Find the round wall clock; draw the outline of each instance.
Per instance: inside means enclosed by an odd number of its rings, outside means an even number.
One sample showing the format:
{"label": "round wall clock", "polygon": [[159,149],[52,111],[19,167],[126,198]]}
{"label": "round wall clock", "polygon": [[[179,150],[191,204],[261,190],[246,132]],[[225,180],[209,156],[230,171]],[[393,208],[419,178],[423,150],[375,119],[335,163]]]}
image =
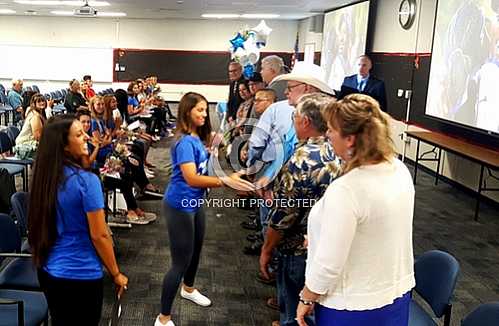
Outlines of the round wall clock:
{"label": "round wall clock", "polygon": [[401,27],[407,30],[411,27],[414,22],[416,14],[417,6],[416,0],[402,0],[400,4],[398,16]]}

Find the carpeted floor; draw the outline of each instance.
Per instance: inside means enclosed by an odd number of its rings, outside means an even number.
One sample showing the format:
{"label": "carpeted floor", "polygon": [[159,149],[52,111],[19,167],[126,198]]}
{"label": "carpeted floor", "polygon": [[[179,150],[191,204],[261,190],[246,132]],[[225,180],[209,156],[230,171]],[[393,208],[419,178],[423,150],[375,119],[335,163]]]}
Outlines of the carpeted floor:
{"label": "carpeted floor", "polygon": [[[461,318],[481,303],[499,299],[499,208],[482,204],[480,214],[480,222],[473,222],[474,198],[442,182],[434,186],[432,177],[422,172],[418,177],[418,184],[416,188],[416,208],[414,222],[414,246],[416,256],[430,249],[446,250],[460,261],[461,269],[453,304],[452,325],[459,325]],[[173,311],[173,318],[177,326],[196,325],[270,325],[271,321],[278,318],[278,313],[265,307],[265,298],[275,293],[275,288],[259,283],[255,278],[258,268],[258,257],[242,255],[242,248],[249,243],[244,239],[249,232],[242,229],[239,224],[245,220],[249,211],[235,208],[223,209],[209,208],[207,212],[207,232],[196,284],[213,302],[213,306],[208,308],[199,307],[177,296]],[[130,278],[130,285],[123,302],[123,312],[121,325],[152,325],[160,309],[160,298],[162,279],[170,263],[170,256],[165,221],[160,216],[155,223],[143,226],[134,226],[131,230],[113,229],[117,254],[121,269]],[[157,177],[152,181],[162,188],[168,183],[169,153],[167,141],[163,140],[150,153],[150,160],[157,165]],[[114,300],[111,281],[106,278],[105,300],[101,325],[108,325]],[[139,203],[144,209],[160,214],[161,200],[152,200]],[[209,195],[213,198],[230,197],[234,195],[218,190]]]}

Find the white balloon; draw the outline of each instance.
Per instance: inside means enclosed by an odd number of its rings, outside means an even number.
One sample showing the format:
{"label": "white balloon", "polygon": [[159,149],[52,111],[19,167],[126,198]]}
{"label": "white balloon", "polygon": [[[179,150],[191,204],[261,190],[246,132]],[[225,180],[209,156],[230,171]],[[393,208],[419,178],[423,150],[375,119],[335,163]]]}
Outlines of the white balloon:
{"label": "white balloon", "polygon": [[267,36],[272,32],[272,28],[268,27],[264,20],[260,20],[262,21],[255,27],[252,30],[259,34]]}
{"label": "white balloon", "polygon": [[253,65],[257,63],[259,59],[259,52],[252,52],[247,55],[247,56],[249,63],[253,64]]}

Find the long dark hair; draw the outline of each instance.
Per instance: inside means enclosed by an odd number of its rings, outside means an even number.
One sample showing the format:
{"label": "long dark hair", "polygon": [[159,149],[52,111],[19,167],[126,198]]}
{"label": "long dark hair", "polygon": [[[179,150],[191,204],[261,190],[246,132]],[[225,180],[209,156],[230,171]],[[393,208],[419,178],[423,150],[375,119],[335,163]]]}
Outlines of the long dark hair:
{"label": "long dark hair", "polygon": [[58,115],[48,120],[47,124],[44,126],[38,147],[36,161],[34,162],[28,213],[28,239],[32,252],[34,262],[37,267],[41,267],[47,259],[50,249],[53,245],[56,239],[57,234],[56,221],[56,205],[59,186],[64,182],[64,175],[63,170],[64,166],[71,162],[70,156],[66,153],[65,148],[68,144],[68,138],[71,126],[75,120],[75,115]]}
{"label": "long dark hair", "polygon": [[[177,139],[186,134],[190,134],[193,128],[191,119],[190,115],[191,111],[199,102],[204,101],[208,106],[208,102],[204,96],[200,94],[193,92],[187,92],[181,99],[178,108],[178,118],[176,124],[176,135]],[[210,121],[209,108],[207,106],[207,114],[204,125],[196,128],[196,132],[202,141],[206,143],[210,141],[211,133],[212,130]]]}

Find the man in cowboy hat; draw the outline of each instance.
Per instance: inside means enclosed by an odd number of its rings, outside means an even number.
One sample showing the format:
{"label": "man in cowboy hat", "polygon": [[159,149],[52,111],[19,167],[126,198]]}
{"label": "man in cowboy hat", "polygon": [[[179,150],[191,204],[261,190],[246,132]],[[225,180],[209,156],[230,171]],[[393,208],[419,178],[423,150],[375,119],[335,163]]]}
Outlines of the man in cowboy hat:
{"label": "man in cowboy hat", "polygon": [[[278,76],[271,83],[287,82],[286,94],[287,100],[280,101],[273,104],[262,114],[248,141],[248,168],[252,171],[256,171],[257,177],[256,186],[258,194],[263,197],[269,196],[271,192],[266,190],[283,165],[291,156],[298,141],[293,123],[292,115],[300,97],[306,94],[315,93],[323,93],[333,95],[334,92],[325,81],[325,73],[323,69],[315,64],[297,61],[291,73]],[[264,205],[260,207],[260,220],[262,227],[262,236],[266,234],[268,208]],[[257,241],[250,247],[245,248],[245,253],[259,254],[263,241]]]}

